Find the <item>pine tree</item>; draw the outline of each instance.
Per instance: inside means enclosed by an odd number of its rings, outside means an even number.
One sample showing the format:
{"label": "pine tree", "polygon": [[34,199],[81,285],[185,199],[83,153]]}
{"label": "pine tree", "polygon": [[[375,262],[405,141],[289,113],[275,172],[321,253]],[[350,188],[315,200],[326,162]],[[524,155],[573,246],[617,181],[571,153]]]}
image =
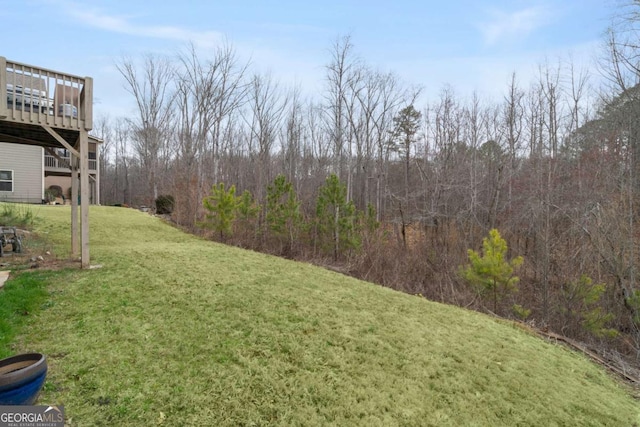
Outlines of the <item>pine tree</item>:
{"label": "pine tree", "polygon": [[238,201],[235,195],[236,188],[233,184],[227,192],[224,182],[217,185],[213,185],[209,196],[203,198],[203,206],[208,212],[205,216],[206,220],[201,223],[202,227],[211,229],[219,233],[221,240],[232,234],[232,226],[236,218],[236,209],[238,205]]}
{"label": "pine tree", "polygon": [[283,250],[290,253],[293,250],[294,244],[298,236],[302,222],[302,216],[300,212],[300,203],[290,181],[289,183],[283,174],[277,176],[272,184],[268,186],[267,191],[266,222],[270,233],[287,246]]}
{"label": "pine tree", "polygon": [[606,312],[599,304],[602,296],[606,289],[605,283],[594,284],[592,279],[586,275],[582,275],[579,280],[571,281],[562,285],[560,296],[561,305],[558,310],[565,316],[565,326],[569,326],[578,325],[598,337],[615,337],[618,333],[613,329],[606,328],[606,324],[613,319],[613,314]]}
{"label": "pine tree", "polygon": [[253,196],[249,190],[245,190],[237,200],[236,214],[238,222],[237,229],[239,228],[244,235],[250,235],[252,233],[257,236],[258,230],[257,221],[261,208],[261,206],[255,203]]}
{"label": "pine tree", "polygon": [[338,178],[335,174],[331,174],[326,180],[324,186],[320,188],[316,206],[317,234],[317,239],[326,247],[330,247],[333,253],[334,260],[337,261],[340,253],[344,250],[356,248],[360,246],[360,241],[357,230],[357,219],[355,206],[352,201],[347,202],[346,197],[346,186],[340,182]]}
{"label": "pine tree", "polygon": [[497,302],[508,293],[517,291],[517,285],[519,278],[514,275],[514,271],[523,263],[523,259],[520,255],[508,262],[505,258],[508,249],[506,241],[501,236],[497,229],[493,229],[489,231],[489,236],[483,239],[483,245],[482,256],[469,248],[468,255],[470,264],[461,269],[461,276],[471,284],[478,292],[482,297],[491,296],[493,303],[493,308],[494,314],[497,310]]}

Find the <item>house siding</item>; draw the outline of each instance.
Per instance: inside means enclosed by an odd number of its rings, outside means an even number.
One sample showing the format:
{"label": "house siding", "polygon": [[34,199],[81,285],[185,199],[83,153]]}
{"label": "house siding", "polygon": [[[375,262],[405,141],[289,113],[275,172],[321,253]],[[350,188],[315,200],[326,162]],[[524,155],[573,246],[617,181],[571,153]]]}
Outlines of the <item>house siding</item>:
{"label": "house siding", "polygon": [[44,155],[42,147],[9,143],[0,143],[0,170],[9,170],[13,171],[13,192],[0,191],[0,202],[5,201],[31,203],[41,203],[44,196]]}

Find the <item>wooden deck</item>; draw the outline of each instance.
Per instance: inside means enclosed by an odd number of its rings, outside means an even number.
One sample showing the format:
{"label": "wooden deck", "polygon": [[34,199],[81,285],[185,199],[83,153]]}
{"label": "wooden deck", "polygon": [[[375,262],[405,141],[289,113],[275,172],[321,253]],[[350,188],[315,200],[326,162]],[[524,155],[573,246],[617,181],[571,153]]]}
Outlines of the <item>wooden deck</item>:
{"label": "wooden deck", "polygon": [[10,61],[0,56],[0,100],[7,100],[0,103],[0,135],[4,141],[52,147],[62,147],[61,143],[45,129],[54,129],[65,141],[75,143],[81,130],[89,131],[92,127],[93,82],[91,78],[71,75]]}
{"label": "wooden deck", "polygon": [[[71,237],[72,255],[80,254],[83,268],[89,268],[89,165],[88,152],[89,148],[88,133],[93,127],[93,80],[89,77],[81,77],[7,60],[0,55],[0,141],[12,143],[33,145],[51,148],[65,148],[70,154],[70,161],[72,181]],[[78,199],[80,199],[80,218],[78,214]]]}

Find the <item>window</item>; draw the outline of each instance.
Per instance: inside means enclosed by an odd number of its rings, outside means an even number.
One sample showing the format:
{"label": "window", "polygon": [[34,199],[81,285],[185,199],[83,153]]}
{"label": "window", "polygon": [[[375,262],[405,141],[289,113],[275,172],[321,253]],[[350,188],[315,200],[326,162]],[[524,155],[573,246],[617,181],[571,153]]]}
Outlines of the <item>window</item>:
{"label": "window", "polygon": [[13,171],[9,170],[0,170],[0,192],[12,192],[13,190]]}

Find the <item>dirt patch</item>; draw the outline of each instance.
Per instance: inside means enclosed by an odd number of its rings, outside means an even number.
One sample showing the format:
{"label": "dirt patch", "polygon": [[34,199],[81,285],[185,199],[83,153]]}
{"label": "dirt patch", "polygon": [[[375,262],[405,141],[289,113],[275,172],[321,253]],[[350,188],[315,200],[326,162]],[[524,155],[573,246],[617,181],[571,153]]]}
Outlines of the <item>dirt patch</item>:
{"label": "dirt patch", "polygon": [[80,259],[67,259],[59,258],[49,250],[43,249],[37,235],[26,230],[18,230],[18,234],[21,238],[22,242],[22,251],[19,253],[12,252],[11,245],[5,246],[4,256],[0,257],[0,270],[12,270],[16,271],[30,269],[35,269],[58,270],[68,268],[81,268],[81,263]]}
{"label": "dirt patch", "polygon": [[10,256],[0,258],[0,268],[8,270],[44,269],[49,270],[57,270],[69,268],[81,268],[81,261],[72,259],[60,259],[52,255],[42,255],[32,256],[29,254],[23,254],[19,255],[13,254]]}

